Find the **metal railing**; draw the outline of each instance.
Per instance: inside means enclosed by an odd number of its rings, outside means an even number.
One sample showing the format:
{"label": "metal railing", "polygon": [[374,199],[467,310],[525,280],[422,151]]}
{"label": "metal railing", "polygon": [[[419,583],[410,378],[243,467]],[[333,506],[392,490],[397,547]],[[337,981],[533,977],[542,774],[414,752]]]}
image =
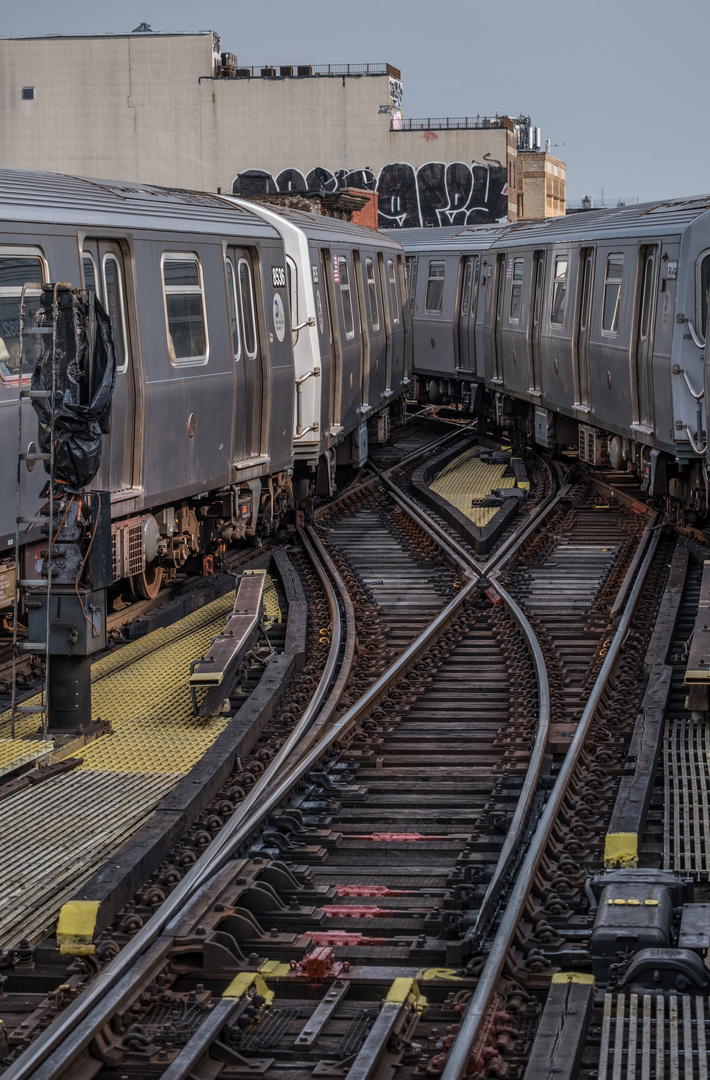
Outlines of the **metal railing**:
{"label": "metal railing", "polygon": [[401,81],[401,71],[388,63],[362,63],[364,64],[290,65],[221,66],[216,69],[221,77],[234,78],[259,78],[337,76],[375,76],[388,75]]}
{"label": "metal railing", "polygon": [[479,115],[475,117],[441,118],[419,118],[398,120],[395,126],[393,121],[393,130],[408,130],[412,131],[474,129],[501,129],[514,130],[516,121],[512,118],[506,116],[498,117],[483,117]]}

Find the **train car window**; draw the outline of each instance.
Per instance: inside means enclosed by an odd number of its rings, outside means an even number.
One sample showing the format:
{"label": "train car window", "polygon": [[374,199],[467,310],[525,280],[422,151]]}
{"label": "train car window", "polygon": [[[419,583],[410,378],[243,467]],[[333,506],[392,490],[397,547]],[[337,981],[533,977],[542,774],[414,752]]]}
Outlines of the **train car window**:
{"label": "train car window", "polygon": [[257,351],[256,322],[255,316],[253,282],[251,268],[245,259],[240,259],[239,266],[240,304],[245,338],[245,351],[250,358],[255,358]]}
{"label": "train car window", "polygon": [[429,262],[425,307],[426,311],[432,313],[437,313],[442,312],[446,270],[445,262]]}
{"label": "train car window", "polygon": [[354,329],[352,303],[347,261],[344,256],[337,257],[338,281],[340,289],[342,311],[346,338],[352,338],[354,335]]}
{"label": "train car window", "polygon": [[[513,265],[510,307],[509,317],[510,321],[519,322],[521,309],[524,268],[524,259],[519,259],[515,258]],[[471,267],[471,263],[469,263],[469,268]]]}
{"label": "train car window", "polygon": [[163,275],[168,345],[171,361],[181,363],[207,360],[207,340],[201,270],[199,262],[193,254],[167,253],[163,255]]}
{"label": "train car window", "polygon": [[705,341],[707,337],[707,330],[708,312],[710,293],[710,254],[706,254],[702,259],[699,268],[699,312],[696,311],[696,319],[702,339]]}
{"label": "train car window", "polygon": [[640,340],[644,341],[648,338],[649,330],[650,316],[653,305],[654,266],[655,262],[653,254],[648,254],[645,260],[644,267],[644,273],[642,289],[642,301],[639,331]]}
{"label": "train car window", "polygon": [[592,254],[588,254],[585,259],[583,274],[582,292],[580,316],[580,331],[586,331],[589,323],[592,282],[593,258]]}
{"label": "train car window", "polygon": [[378,330],[380,325],[379,318],[379,311],[377,297],[377,290],[376,273],[373,259],[367,257],[365,263],[370,319],[373,330]]}
{"label": "train car window", "polygon": [[[20,316],[22,291],[25,284],[40,285],[47,279],[45,262],[39,254],[24,254],[18,250],[0,250],[0,374],[4,380],[16,380],[19,374],[20,362]],[[33,325],[32,317],[39,306],[40,288],[25,291],[25,326]],[[34,349],[26,349],[22,367],[23,375],[30,374],[34,366]]]}
{"label": "train car window", "polygon": [[473,260],[468,259],[466,262],[462,292],[461,307],[461,316],[466,317],[469,311],[473,276]]}
{"label": "train car window", "polygon": [[227,282],[227,293],[234,360],[239,362],[241,350],[240,336],[237,312],[237,293],[235,272],[231,258],[225,259],[225,267]]}
{"label": "train car window", "polygon": [[395,267],[393,260],[387,259],[388,275],[388,279],[390,302],[390,308],[392,316],[392,321],[394,325],[399,324],[400,314],[400,309],[397,285]]}
{"label": "train car window", "polygon": [[[299,320],[298,315],[298,274],[296,264],[290,256],[286,256],[286,265],[287,283],[291,312],[291,326],[298,325]],[[295,345],[298,339],[298,331],[292,331],[292,344]]]}
{"label": "train car window", "polygon": [[559,326],[564,325],[566,302],[568,259],[566,255],[556,257],[555,261],[550,320],[552,325]]}
{"label": "train car window", "polygon": [[119,373],[127,369],[127,349],[123,289],[120,269],[116,257],[111,254],[106,254],[103,261],[103,271],[105,306],[111,321],[116,357],[116,369]]}
{"label": "train car window", "polygon": [[96,269],[93,257],[86,253],[82,253],[82,268],[84,287],[86,289],[91,289],[97,292],[97,278]]}
{"label": "train car window", "polygon": [[417,271],[418,260],[416,256],[411,256],[406,258],[406,277],[408,293],[408,302],[410,310],[413,312],[415,303]]}
{"label": "train car window", "polygon": [[602,318],[602,333],[610,335],[617,335],[619,326],[623,274],[623,254],[610,254],[607,259],[604,290]]}

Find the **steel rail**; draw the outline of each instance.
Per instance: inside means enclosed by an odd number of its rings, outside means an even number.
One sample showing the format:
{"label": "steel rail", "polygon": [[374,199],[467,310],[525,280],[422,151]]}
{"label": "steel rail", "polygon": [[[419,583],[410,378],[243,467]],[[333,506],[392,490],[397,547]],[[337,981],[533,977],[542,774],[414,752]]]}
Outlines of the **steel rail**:
{"label": "steel rail", "polygon": [[[147,959],[165,955],[172,941],[171,929],[179,919],[185,904],[198,902],[199,893],[208,888],[211,879],[250,837],[259,825],[349,730],[386,695],[390,686],[428,647],[477,588],[477,580],[471,579],[398,659],[336,723],[320,737],[310,751],[286,772],[282,770],[283,763],[306,732],[306,722],[315,719],[313,710],[306,711],[287,741],[265,771],[259,784],[238,807],[205,853],[190,870],[152,918],[129,943],[95,978],[90,985],[38,1038],[4,1074],[4,1080],[55,1080],[64,1073],[69,1062],[84,1050],[112,1013],[129,998],[136,981],[136,970],[143,973]],[[454,562],[481,573],[482,568],[435,523],[424,520],[416,505],[400,492],[397,497],[403,507],[440,545],[442,538]],[[319,687],[324,693],[334,674],[331,659],[341,647],[333,633],[327,682],[325,671]],[[340,578],[327,554],[323,560],[336,580]],[[501,587],[497,587],[505,602],[513,601]],[[313,549],[302,535],[309,557]],[[537,738],[543,746],[547,738],[542,740],[540,725]],[[390,487],[394,486],[385,476],[380,477]],[[321,577],[317,558],[314,566]],[[460,557],[448,545],[461,551]]]}
{"label": "steel rail", "polygon": [[657,549],[660,533],[655,531],[606,657],[587,702],[574,736],[519,872],[479,981],[465,1013],[442,1075],[442,1080],[459,1080],[465,1074],[474,1045],[480,1033],[492,995],[503,970],[509,949],[529,893],[529,883],[533,880],[581,755],[604,689],[615,666]]}
{"label": "steel rail", "polygon": [[237,809],[210,846],[152,918],[120,953],[98,974],[90,986],[62,1013],[60,1018],[44,1032],[3,1075],[4,1080],[57,1080],[65,1073],[68,1063],[85,1049],[110,1016],[128,1000],[136,982],[131,966],[141,963],[146,949],[154,957],[153,949],[164,957],[178,928],[186,902],[196,903],[199,887],[209,891],[211,877],[233,858],[258,826],[351,728],[385,696],[392,682],[414,662],[458,612],[476,586],[471,580],[363,696],[340,717],[296,767],[284,774],[263,794],[255,814],[245,821]]}
{"label": "steel rail", "polygon": [[[60,1076],[69,1055],[81,1053],[98,1028],[95,1021],[87,1040],[72,1050],[67,1040],[73,1034],[77,1035],[91,1010],[110,1000],[106,995],[126,974],[130,968],[157,939],[168,923],[193,896],[213,870],[213,864],[226,846],[232,851],[231,834],[247,818],[249,832],[255,828],[254,817],[264,818],[261,806],[265,787],[283,775],[283,764],[320,712],[323,700],[332,682],[342,644],[342,620],[334,589],[311,544],[302,536],[305,548],[327,595],[333,624],[329,654],[324,671],[316,691],[293,731],[263,773],[259,785],[252,789],[217,835],[208,849],[198,860],[149,921],[117,955],[98,974],[87,988],[4,1073],[4,1080],[20,1080],[24,1078]],[[355,647],[354,612],[349,618],[346,610],[346,619],[350,641],[346,646],[345,656],[352,661]],[[331,561],[332,572],[338,577]]]}
{"label": "steel rail", "polygon": [[[525,614],[505,588],[495,579],[495,588],[522,631],[534,662],[538,684],[538,723],[529,764],[513,817],[474,925],[466,936],[474,944],[483,932],[499,900],[507,874],[523,838],[530,809],[537,789],[548,740],[551,720],[551,701],[545,660],[537,638]],[[489,580],[490,560],[485,569],[436,523],[427,519],[415,501],[400,491],[392,497],[425,527],[438,535],[443,535],[455,548],[461,559],[480,575],[476,583],[480,587]],[[563,496],[564,489],[556,494],[552,492],[536,509],[534,521],[525,520],[523,534],[529,535],[533,527],[537,527],[552,508]],[[388,478],[381,474],[382,479],[390,489],[395,487]],[[507,552],[506,562],[519,545],[515,545]]]}

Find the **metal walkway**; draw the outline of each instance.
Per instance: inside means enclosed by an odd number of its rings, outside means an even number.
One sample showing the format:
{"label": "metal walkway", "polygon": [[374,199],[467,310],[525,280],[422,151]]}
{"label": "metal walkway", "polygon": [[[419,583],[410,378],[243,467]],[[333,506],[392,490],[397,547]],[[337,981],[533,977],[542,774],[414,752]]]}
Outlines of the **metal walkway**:
{"label": "metal walkway", "polygon": [[448,464],[431,484],[430,489],[443,498],[480,528],[484,527],[498,511],[499,507],[486,507],[475,505],[490,495],[494,489],[516,487],[515,477],[507,477],[503,475],[509,467],[509,463],[489,464],[480,460],[481,446],[476,446],[463,453]]}
{"label": "metal walkway", "polygon": [[[234,597],[231,592],[168,628],[159,629],[98,660],[93,669],[93,718],[111,722],[114,734],[102,736],[76,753],[84,759],[80,767],[0,801],[0,949],[17,943],[18,934],[35,940],[49,927],[59,908],[146,819],[165,795],[200,759],[230,721],[228,716],[194,717],[189,685],[190,662],[202,655],[232,609]],[[40,713],[23,715],[15,724],[21,737],[0,742],[0,751],[11,741],[15,768],[22,754],[38,757],[29,738],[42,724]],[[0,736],[9,731],[10,711],[0,716]],[[48,757],[52,744],[40,743]],[[7,771],[7,750],[0,761]]]}

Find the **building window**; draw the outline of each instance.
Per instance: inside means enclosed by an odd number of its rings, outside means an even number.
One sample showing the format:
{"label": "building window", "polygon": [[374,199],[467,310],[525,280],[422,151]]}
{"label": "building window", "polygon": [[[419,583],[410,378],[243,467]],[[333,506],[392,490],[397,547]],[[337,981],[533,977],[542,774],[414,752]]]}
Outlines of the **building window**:
{"label": "building window", "polygon": [[513,268],[509,319],[514,322],[518,322],[520,318],[524,270],[524,259],[514,259]]}
{"label": "building window", "polygon": [[346,338],[352,338],[354,335],[354,328],[352,304],[347,260],[343,255],[337,258],[338,277],[340,289],[342,312]]}
{"label": "building window", "polygon": [[555,257],[555,264],[550,321],[552,325],[563,326],[565,315],[568,260],[567,255]]}
{"label": "building window", "polygon": [[[25,294],[25,327],[32,327],[35,323],[33,317],[39,306],[40,286],[46,279],[44,260],[38,255],[31,255],[8,249],[0,252],[0,373],[3,379],[17,379],[20,365],[20,321],[22,292],[25,285],[30,285]],[[34,348],[26,348],[23,363],[23,375],[29,375],[34,367]]]}
{"label": "building window", "polygon": [[396,277],[395,266],[393,260],[388,259],[387,263],[388,267],[388,279],[390,303],[392,322],[395,325],[399,323],[399,301]]}
{"label": "building window", "polygon": [[21,94],[22,100],[33,100],[35,95],[34,94],[35,89],[34,86],[27,86],[22,88],[22,92]]}
{"label": "building window", "polygon": [[444,262],[429,262],[425,307],[427,312],[438,313],[442,312],[446,269]]}
{"label": "building window", "polygon": [[373,259],[367,258],[365,263],[368,294],[368,299],[371,323],[373,330],[379,329],[379,312],[377,298],[377,287],[375,273],[375,269]]}
{"label": "building window", "polygon": [[168,345],[171,361],[178,363],[207,361],[207,339],[200,263],[193,254],[167,253],[163,256],[163,275]]}
{"label": "building window", "polygon": [[602,333],[610,335],[618,335],[623,274],[623,254],[610,254],[607,259],[604,290],[602,321]]}

